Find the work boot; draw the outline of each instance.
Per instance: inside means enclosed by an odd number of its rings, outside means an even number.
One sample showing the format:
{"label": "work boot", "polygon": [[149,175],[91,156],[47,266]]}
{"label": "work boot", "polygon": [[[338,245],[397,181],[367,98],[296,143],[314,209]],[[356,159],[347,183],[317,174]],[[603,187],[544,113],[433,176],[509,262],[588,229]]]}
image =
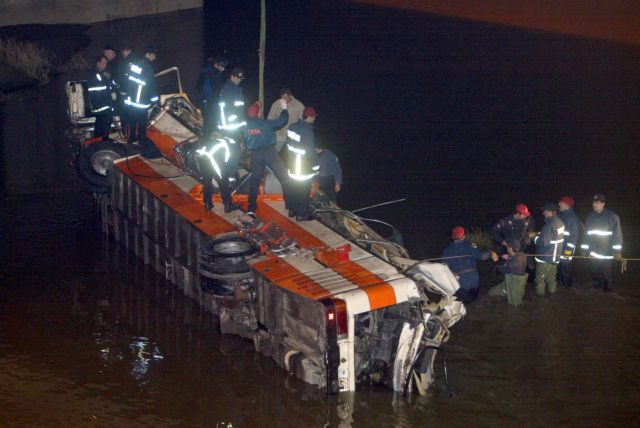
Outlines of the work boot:
{"label": "work boot", "polygon": [[312,216],[309,214],[305,213],[301,215],[296,215],[295,219],[299,222],[313,220],[313,216]]}
{"label": "work boot", "polygon": [[241,208],[237,205],[232,203],[230,204],[225,204],[224,208],[224,212],[227,213],[231,212],[232,211],[238,210]]}
{"label": "work boot", "polygon": [[295,217],[295,214],[293,210],[289,209],[288,212],[288,217],[291,218]]}

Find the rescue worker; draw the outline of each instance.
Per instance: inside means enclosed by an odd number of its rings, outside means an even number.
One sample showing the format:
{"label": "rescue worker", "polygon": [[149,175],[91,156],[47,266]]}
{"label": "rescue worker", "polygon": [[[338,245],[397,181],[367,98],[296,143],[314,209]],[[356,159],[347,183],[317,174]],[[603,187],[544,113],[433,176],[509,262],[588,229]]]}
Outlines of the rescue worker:
{"label": "rescue worker", "polygon": [[107,60],[107,65],[105,70],[104,75],[110,79],[114,78],[113,62],[117,55],[115,47],[112,45],[106,45],[103,49],[103,54]]}
{"label": "rescue worker", "polygon": [[215,178],[218,184],[226,213],[239,209],[239,206],[233,204],[231,194],[227,180],[222,180],[226,170],[226,165],[230,158],[232,145],[229,138],[225,137],[218,138],[206,141],[202,139],[197,143],[202,146],[195,152],[200,156],[196,157],[197,170],[201,177],[197,179],[203,183],[203,199],[205,211],[212,210],[214,206],[212,197],[214,192],[213,179]]}
{"label": "rescue worker", "polygon": [[[245,77],[243,68],[235,67],[231,72],[230,78],[226,81],[221,90],[218,102],[219,111],[218,114],[218,130],[229,144],[230,156],[222,171],[222,177],[220,181],[220,189],[223,196],[228,193],[226,189],[230,189],[230,181],[235,181],[241,153],[241,147],[244,129],[243,127],[246,125],[243,89],[239,86]],[[225,204],[231,206],[231,196],[225,202]]]}
{"label": "rescue worker", "polygon": [[204,125],[203,124],[202,134],[204,138],[211,138],[211,134],[216,128],[218,121],[218,114],[219,108],[217,104],[220,96],[221,90],[225,82],[224,72],[228,64],[227,58],[220,56],[208,58],[207,64],[200,73],[197,83],[197,88],[201,106],[203,111]]}
{"label": "rescue worker", "polygon": [[545,218],[545,222],[540,232],[533,242],[536,244],[536,254],[535,258],[536,262],[535,274],[536,294],[540,296],[544,295],[546,287],[550,293],[555,293],[557,288],[557,265],[559,262],[563,247],[565,226],[562,222],[556,215],[558,208],[555,203],[546,203],[542,209],[543,214]]}
{"label": "rescue worker", "polygon": [[511,239],[517,239],[520,243],[520,247],[523,251],[530,245],[532,237],[535,236],[535,223],[529,212],[528,207],[524,204],[520,203],[515,206],[515,213],[500,220],[492,229],[492,236],[493,240],[502,246],[506,246],[506,240]]}
{"label": "rescue worker", "polygon": [[131,62],[135,61],[136,57],[132,47],[126,44],[122,49],[120,59],[116,68],[116,72],[114,78],[114,80],[118,86],[120,99],[125,99],[126,93],[124,92],[129,74],[129,70]]}
{"label": "rescue worker", "polygon": [[316,179],[318,182],[320,190],[322,190],[333,203],[337,202],[337,193],[341,191],[342,185],[342,170],[337,156],[330,150],[325,148],[324,141],[316,137],[315,150],[318,157],[319,170]]}
{"label": "rescue worker", "polygon": [[504,280],[490,289],[488,293],[489,296],[506,296],[509,305],[519,306],[522,302],[525,292],[527,280],[528,276],[526,272],[528,264],[526,255],[520,249],[520,242],[516,239],[510,239],[506,241],[507,254],[502,255],[502,263],[495,267],[498,273],[504,275]]}
{"label": "rescue worker", "polygon": [[124,116],[127,111],[124,104],[124,100],[126,99],[126,90],[129,73],[130,64],[137,59],[132,47],[129,45],[125,45],[121,50],[121,55],[116,70],[114,78],[117,88],[117,98],[118,102],[117,105],[118,113],[120,116],[121,126],[129,121]]}
{"label": "rescue worker", "polygon": [[563,253],[560,259],[557,278],[562,285],[567,288],[571,287],[573,282],[571,271],[572,257],[575,253],[579,237],[581,225],[581,221],[573,208],[575,201],[571,196],[563,196],[560,200],[558,204],[559,209],[558,216],[565,226],[564,235]]}
{"label": "rescue worker", "polygon": [[470,303],[476,300],[479,288],[479,274],[477,268],[477,260],[485,260],[490,257],[495,261],[499,260],[496,252],[480,250],[475,244],[465,240],[465,230],[462,226],[457,226],[452,229],[452,236],[453,242],[445,248],[442,255],[443,261],[457,277],[460,284],[460,287],[456,293],[456,298],[466,304]]}
{"label": "rescue worker", "polygon": [[136,141],[140,144],[146,141],[146,132],[148,124],[148,109],[154,103],[159,103],[159,98],[154,73],[154,69],[152,64],[156,58],[156,50],[154,46],[150,46],[145,49],[144,57],[130,63],[129,66],[129,71],[125,87],[126,97],[124,101],[125,113],[123,129],[128,145]]}
{"label": "rescue worker", "polygon": [[257,198],[261,180],[265,167],[268,166],[273,172],[281,184],[284,190],[288,180],[285,167],[275,148],[276,146],[276,131],[286,125],[288,118],[287,103],[281,98],[282,107],[281,112],[278,118],[274,120],[260,119],[261,106],[259,102],[252,104],[248,109],[247,114],[248,118],[245,130],[245,139],[247,148],[251,156],[251,172],[248,211],[248,215],[254,215],[257,209]]}
{"label": "rescue worker", "polygon": [[104,72],[107,66],[107,58],[103,55],[97,55],[95,65],[89,74],[87,88],[89,96],[90,106],[90,110],[92,114],[96,118],[94,126],[94,137],[101,137],[106,140],[109,136],[110,129],[113,118],[113,100],[111,94],[114,83],[111,79],[106,76]]}
{"label": "rescue worker", "polygon": [[287,131],[287,163],[290,186],[286,196],[290,217],[295,216],[297,221],[307,221],[312,219],[309,204],[311,185],[311,180],[317,173],[319,169],[318,160],[315,151],[314,125],[317,115],[316,109],[308,105],[303,112],[303,118],[291,125]]}
{"label": "rescue worker", "polygon": [[581,249],[585,255],[589,255],[590,259],[593,286],[596,288],[602,287],[605,291],[611,291],[613,286],[612,264],[613,259],[622,260],[622,249],[623,239],[619,217],[613,212],[609,210],[605,207],[606,200],[604,194],[596,193],[592,200],[592,206],[593,210],[589,215],[586,221],[582,239]]}
{"label": "rescue worker", "polygon": [[279,153],[286,142],[287,131],[290,126],[302,118],[305,105],[294,97],[290,88],[283,88],[280,92],[280,98],[273,102],[268,114],[268,119],[277,119],[283,109],[279,100],[284,99],[286,103],[289,116],[287,124],[282,128],[278,130],[276,134],[277,139],[276,150]]}

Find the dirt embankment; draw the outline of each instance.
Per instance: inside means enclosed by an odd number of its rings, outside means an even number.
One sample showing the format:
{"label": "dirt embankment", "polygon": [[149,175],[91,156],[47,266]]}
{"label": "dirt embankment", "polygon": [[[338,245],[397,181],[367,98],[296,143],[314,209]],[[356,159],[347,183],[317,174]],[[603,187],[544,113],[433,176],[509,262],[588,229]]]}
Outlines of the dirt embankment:
{"label": "dirt embankment", "polygon": [[87,68],[87,63],[81,53],[89,44],[90,38],[86,33],[90,27],[86,25],[75,24],[69,25],[56,25],[34,24],[28,25],[0,27],[0,90],[4,95],[33,86],[45,84],[55,75],[60,73],[83,69]]}

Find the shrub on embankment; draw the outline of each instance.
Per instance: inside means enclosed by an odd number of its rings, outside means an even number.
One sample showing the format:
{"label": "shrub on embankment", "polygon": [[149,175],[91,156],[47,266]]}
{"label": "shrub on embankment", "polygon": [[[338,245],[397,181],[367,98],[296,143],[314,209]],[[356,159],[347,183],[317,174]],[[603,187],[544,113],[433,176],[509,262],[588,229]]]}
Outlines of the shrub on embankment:
{"label": "shrub on embankment", "polygon": [[15,76],[15,78],[23,81],[25,77],[32,80],[37,84],[43,85],[49,82],[52,72],[52,65],[51,57],[45,49],[32,42],[24,41],[19,41],[14,38],[5,38],[0,40],[0,63],[15,70],[15,72],[23,74],[23,76]]}

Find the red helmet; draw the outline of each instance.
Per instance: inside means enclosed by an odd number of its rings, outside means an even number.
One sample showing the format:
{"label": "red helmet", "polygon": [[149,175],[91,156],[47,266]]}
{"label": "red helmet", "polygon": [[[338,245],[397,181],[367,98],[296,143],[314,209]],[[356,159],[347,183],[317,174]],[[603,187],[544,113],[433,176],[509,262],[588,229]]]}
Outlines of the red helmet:
{"label": "red helmet", "polygon": [[517,204],[515,208],[516,213],[518,213],[525,216],[526,217],[530,217],[530,213],[527,206],[525,204],[519,203],[521,204]]}
{"label": "red helmet", "polygon": [[452,229],[452,238],[458,240],[464,238],[465,234],[465,232],[464,228],[460,226],[457,226]]}

